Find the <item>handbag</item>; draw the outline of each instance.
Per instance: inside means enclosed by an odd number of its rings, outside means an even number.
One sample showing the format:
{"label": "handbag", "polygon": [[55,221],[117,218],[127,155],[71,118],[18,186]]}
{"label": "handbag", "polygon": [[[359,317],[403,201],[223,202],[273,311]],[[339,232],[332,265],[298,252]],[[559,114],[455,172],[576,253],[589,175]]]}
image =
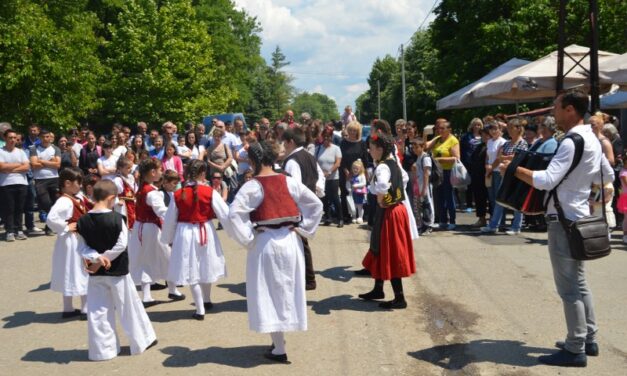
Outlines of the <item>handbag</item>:
{"label": "handbag", "polygon": [[[607,222],[605,210],[602,210],[603,216],[587,216],[574,221],[566,219],[558,198],[557,189],[579,163],[583,152],[584,142],[583,138],[577,134],[573,134],[566,136],[572,139],[575,144],[575,156],[573,164],[562,181],[552,190],[550,195],[554,200],[554,204],[558,214],[558,218],[563,227],[567,237],[572,258],[581,261],[598,259],[606,256],[611,253],[611,248],[609,236],[609,228]],[[601,162],[601,185],[604,186],[603,181],[603,167]],[[605,201],[605,194],[602,188],[602,200]]]}
{"label": "handbag", "polygon": [[[237,173],[238,167],[237,161],[233,157],[230,164],[230,166],[225,169],[224,174],[227,178],[230,178]],[[229,151],[224,143],[223,145],[225,149],[225,154],[227,155],[227,159],[231,154],[231,158],[232,156],[230,150]]]}
{"label": "handbag", "polygon": [[463,164],[459,159],[456,159],[453,165],[451,170],[450,181],[452,186],[457,188],[461,187],[465,187],[470,185],[470,176],[467,170]]}

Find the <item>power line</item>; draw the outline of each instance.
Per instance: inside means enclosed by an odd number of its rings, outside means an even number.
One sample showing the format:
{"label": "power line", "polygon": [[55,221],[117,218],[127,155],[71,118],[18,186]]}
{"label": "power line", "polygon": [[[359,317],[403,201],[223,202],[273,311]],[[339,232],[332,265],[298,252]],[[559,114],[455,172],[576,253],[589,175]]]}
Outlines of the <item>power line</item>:
{"label": "power line", "polygon": [[[430,15],[438,4],[439,2],[439,0],[435,0],[430,9],[426,14],[423,20],[417,30],[423,29],[422,28],[429,17]],[[410,45],[411,40],[413,36],[413,33],[409,38],[404,44],[406,45]],[[399,49],[400,51],[400,46]]]}
{"label": "power line", "polygon": [[319,72],[300,72],[284,70],[283,72],[288,74],[303,75],[325,76],[337,77],[354,78],[366,78],[369,76],[361,75],[353,75],[341,73]]}

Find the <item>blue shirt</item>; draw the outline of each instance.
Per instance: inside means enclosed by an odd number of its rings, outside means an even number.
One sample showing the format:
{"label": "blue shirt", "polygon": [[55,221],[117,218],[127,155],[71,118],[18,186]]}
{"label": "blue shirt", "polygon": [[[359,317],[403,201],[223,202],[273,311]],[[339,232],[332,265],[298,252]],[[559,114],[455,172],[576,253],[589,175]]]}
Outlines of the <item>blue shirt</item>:
{"label": "blue shirt", "polygon": [[148,152],[151,157],[156,157],[157,159],[162,160],[164,155],[165,148],[163,148],[159,151],[156,151],[158,150],[154,148]]}
{"label": "blue shirt", "polygon": [[543,142],[542,143],[536,150],[536,152],[541,153],[552,154],[556,151],[558,144],[557,140],[552,137],[547,140]]}

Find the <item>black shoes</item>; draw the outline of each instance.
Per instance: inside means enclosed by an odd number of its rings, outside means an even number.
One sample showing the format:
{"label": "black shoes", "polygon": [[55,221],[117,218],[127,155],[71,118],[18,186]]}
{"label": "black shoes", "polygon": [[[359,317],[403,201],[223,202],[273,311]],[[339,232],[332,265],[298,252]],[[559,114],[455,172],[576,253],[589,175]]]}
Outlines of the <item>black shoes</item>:
{"label": "black shoes", "polygon": [[339,221],[338,225],[337,226],[338,228],[342,228],[344,227],[344,223],[343,221]]}
{"label": "black shoes", "polygon": [[395,299],[390,301],[379,303],[379,307],[386,309],[405,309],[407,306],[407,302],[403,299]]}
{"label": "black shoes", "polygon": [[[585,346],[585,354],[588,356],[598,356],[599,354],[599,348],[597,343],[586,343]],[[565,350],[565,342],[563,341],[557,341],[554,346],[562,350]]]}
{"label": "black shoes", "polygon": [[364,276],[369,276],[372,274],[366,269],[364,268],[360,270],[354,272],[355,275]]}
{"label": "black shoes", "polygon": [[63,312],[61,316],[64,319],[78,317],[82,315],[81,310],[77,309],[73,310],[75,311]]}
{"label": "black shoes", "polygon": [[381,291],[373,290],[369,292],[364,294],[358,294],[359,298],[366,300],[375,300],[384,299],[385,296],[383,291]]}
{"label": "black shoes", "polygon": [[192,316],[192,318],[199,321],[203,321],[204,319],[204,315],[198,314],[199,313],[194,313]]}
{"label": "black shoes", "polygon": [[204,303],[203,304],[203,305],[206,311],[207,310],[211,310],[213,308],[213,304],[210,302],[206,302]]}
{"label": "black shoes", "polygon": [[173,301],[180,301],[185,299],[187,297],[183,294],[178,295],[170,293],[168,294],[168,298],[172,300]]}
{"label": "black shoes", "polygon": [[267,351],[269,352],[264,353],[264,357],[269,360],[280,363],[289,364],[291,363],[288,361],[287,354],[281,354],[277,355],[272,353],[272,351]]}
{"label": "black shoes", "polygon": [[155,301],[142,302],[144,308],[148,308],[156,305],[159,304],[159,301],[153,300]]}
{"label": "black shoes", "polygon": [[307,291],[315,290],[317,286],[315,281],[310,281],[305,283],[305,288]]}
{"label": "black shoes", "polygon": [[587,367],[587,358],[586,354],[575,354],[570,352],[566,350],[561,350],[551,355],[541,356],[537,359],[540,363],[551,366],[570,367]]}

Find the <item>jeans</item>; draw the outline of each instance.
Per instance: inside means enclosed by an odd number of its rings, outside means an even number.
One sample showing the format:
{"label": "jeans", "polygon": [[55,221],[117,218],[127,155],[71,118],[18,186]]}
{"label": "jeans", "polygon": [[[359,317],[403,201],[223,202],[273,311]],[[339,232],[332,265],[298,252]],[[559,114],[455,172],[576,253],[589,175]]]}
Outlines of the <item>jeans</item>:
{"label": "jeans", "polygon": [[[492,218],[495,217],[497,202],[496,204],[496,199],[498,192],[500,186],[502,181],[502,177],[500,173],[495,170],[492,174],[492,182],[491,187],[488,188],[488,195],[490,206],[490,223],[492,223]],[[501,226],[505,226],[505,215],[501,214],[499,217],[500,223]],[[497,228],[498,224],[494,227],[490,225],[493,228]],[[502,206],[500,210],[503,210]],[[520,230],[520,224],[519,227]]]}
{"label": "jeans", "polygon": [[58,193],[58,178],[51,178],[49,179],[45,179],[35,180],[35,186],[37,195],[37,199],[40,211],[48,212],[56,200]]}
{"label": "jeans", "polygon": [[598,330],[596,323],[591,291],[588,287],[585,275],[584,263],[571,257],[568,239],[561,223],[556,221],[548,222],[548,245],[555,285],[558,293],[562,299],[566,321],[567,333],[565,349],[573,353],[584,353],[585,343],[596,343],[596,334]]}
{"label": "jeans", "polygon": [[451,170],[443,170],[443,181],[434,191],[434,196],[437,201],[436,210],[439,210],[438,221],[445,224],[450,221],[451,225],[456,223],[456,211],[453,187],[452,186],[450,180]]}
{"label": "jeans", "polygon": [[24,203],[26,199],[27,191],[27,185],[14,184],[16,185],[9,185],[0,187],[0,199],[2,211],[2,217],[5,222],[5,227],[7,234],[11,233],[15,234],[19,231],[22,231],[22,219],[24,211]]}
{"label": "jeans", "polygon": [[[505,210],[502,206],[497,203],[494,208],[494,210],[489,223],[489,227],[493,229],[497,229],[502,222],[505,215]],[[520,231],[522,224],[522,213],[519,211],[514,211],[514,215],[511,228],[512,231]]]}
{"label": "jeans", "polygon": [[325,195],[323,203],[324,203],[324,211],[328,220],[331,220],[332,217],[331,212],[331,205],[333,205],[335,210],[335,215],[339,221],[343,221],[342,211],[342,207],[339,195],[339,180],[325,180]]}

